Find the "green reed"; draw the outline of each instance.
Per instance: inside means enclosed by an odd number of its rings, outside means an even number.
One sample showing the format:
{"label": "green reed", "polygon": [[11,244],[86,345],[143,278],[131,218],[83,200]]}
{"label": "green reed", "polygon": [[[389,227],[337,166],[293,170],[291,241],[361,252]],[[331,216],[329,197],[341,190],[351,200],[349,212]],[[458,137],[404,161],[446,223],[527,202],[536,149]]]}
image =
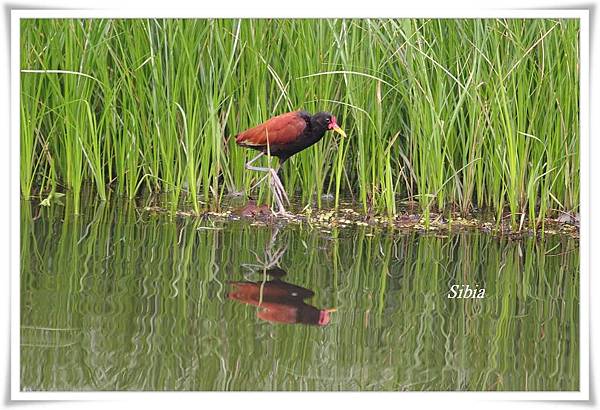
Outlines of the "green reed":
{"label": "green reed", "polygon": [[313,203],[320,207],[323,195],[353,196],[364,209],[394,215],[403,201],[418,201],[427,218],[431,210],[487,208],[495,211],[499,220],[507,210],[514,228],[524,215],[533,227],[559,212],[579,211],[579,88],[578,21],[565,19],[372,20],[208,20],[86,20],[48,19],[21,22],[21,193],[25,199],[56,189],[73,191],[76,199],[85,180],[95,185],[98,196],[105,199],[107,188],[131,198],[143,192],[166,192],[175,208],[181,199],[191,202],[196,211],[219,204],[224,195],[250,194],[265,198],[267,185],[249,191],[261,175],[244,170],[243,164],[255,154],[235,146],[234,135],[277,114],[296,109],[332,111],[350,137],[345,140],[329,135],[320,143],[291,159],[284,169],[285,185],[302,206]]}
{"label": "green reed", "polygon": [[[32,202],[22,201],[21,262],[21,389],[29,390],[425,390],[562,391],[579,389],[579,257],[577,241],[559,235],[513,241],[475,232],[444,236],[377,232],[370,228],[324,232],[304,226],[253,226],[243,222],[223,223],[195,218],[172,219],[166,215],[139,212],[133,203],[109,198],[109,202],[82,200],[81,215],[74,215],[74,199],[67,195],[64,206],[41,207]],[[309,303],[320,308],[337,307],[327,327],[272,324],[256,318],[256,308],[227,299],[230,280],[262,280],[261,268],[247,266],[264,264],[277,250],[285,250],[277,265],[286,271],[285,281],[315,291]],[[452,300],[445,297],[452,284],[467,284],[486,288],[485,300]]]}

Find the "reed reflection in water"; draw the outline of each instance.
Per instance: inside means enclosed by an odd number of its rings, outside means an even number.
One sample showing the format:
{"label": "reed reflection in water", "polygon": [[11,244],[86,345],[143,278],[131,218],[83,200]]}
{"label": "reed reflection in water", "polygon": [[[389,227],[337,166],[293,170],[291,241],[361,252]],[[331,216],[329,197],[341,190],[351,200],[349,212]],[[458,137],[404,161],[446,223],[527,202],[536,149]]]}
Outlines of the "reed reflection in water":
{"label": "reed reflection in water", "polygon": [[[80,216],[73,215],[72,203],[68,199],[64,206],[42,207],[22,201],[21,238],[21,389],[26,390],[448,390],[577,390],[579,386],[579,248],[576,240],[559,236],[513,241],[474,232],[442,236],[372,230],[368,228],[323,231],[309,226],[283,225],[276,235],[272,226],[253,226],[244,221],[220,223],[194,218],[174,218],[140,211],[139,207],[117,201],[85,204]],[[285,314],[271,315],[229,298],[236,282],[241,290],[263,282],[263,302],[272,303],[270,289],[298,290],[291,309],[288,299],[276,300],[277,307],[285,307]],[[336,307],[326,326],[284,325],[274,321],[299,321],[298,302],[317,310]],[[456,283],[486,288],[485,300],[447,299],[448,290]],[[269,249],[284,249],[266,278],[262,269],[248,269],[249,265],[269,266]],[[255,292],[237,298],[255,305]]]}

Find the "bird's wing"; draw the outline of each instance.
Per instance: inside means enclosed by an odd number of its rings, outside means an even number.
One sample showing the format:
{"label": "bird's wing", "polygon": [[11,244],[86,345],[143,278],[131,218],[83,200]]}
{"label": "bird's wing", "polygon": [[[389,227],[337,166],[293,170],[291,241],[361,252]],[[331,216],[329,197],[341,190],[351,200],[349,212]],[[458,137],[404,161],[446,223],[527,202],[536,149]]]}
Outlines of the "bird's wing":
{"label": "bird's wing", "polygon": [[282,303],[266,303],[260,306],[262,307],[257,311],[257,316],[261,319],[272,322],[281,323],[289,323],[287,324],[297,323],[298,319],[297,318],[298,310],[297,306],[293,305],[289,305]]}
{"label": "bird's wing", "polygon": [[250,282],[243,282],[230,282],[230,285],[232,285],[232,289],[228,295],[229,299],[236,300],[245,303],[249,304],[258,305],[260,298],[260,287],[256,283]]}
{"label": "bird's wing", "polygon": [[247,130],[237,135],[236,140],[236,144],[244,146],[266,146],[268,141],[270,145],[291,143],[293,141],[303,133],[307,125],[306,121],[300,114],[300,112],[290,112],[272,118],[262,124]]}

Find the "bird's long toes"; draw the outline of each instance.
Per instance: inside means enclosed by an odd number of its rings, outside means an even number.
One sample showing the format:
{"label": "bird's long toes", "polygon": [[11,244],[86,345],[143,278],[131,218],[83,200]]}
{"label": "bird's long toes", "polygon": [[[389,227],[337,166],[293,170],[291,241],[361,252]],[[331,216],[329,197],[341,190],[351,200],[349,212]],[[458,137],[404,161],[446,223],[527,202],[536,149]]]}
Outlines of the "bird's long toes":
{"label": "bird's long toes", "polygon": [[294,214],[289,212],[284,209],[282,209],[278,211],[273,213],[274,216],[286,218],[291,219],[295,217],[295,215]]}

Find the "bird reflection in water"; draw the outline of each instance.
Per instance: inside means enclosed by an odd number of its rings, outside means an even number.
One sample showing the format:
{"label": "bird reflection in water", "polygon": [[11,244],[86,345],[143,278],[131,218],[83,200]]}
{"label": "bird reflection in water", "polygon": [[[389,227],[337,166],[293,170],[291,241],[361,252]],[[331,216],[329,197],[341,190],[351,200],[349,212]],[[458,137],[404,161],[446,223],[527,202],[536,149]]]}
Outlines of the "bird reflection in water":
{"label": "bird reflection in water", "polygon": [[319,309],[304,302],[307,298],[314,296],[314,291],[280,280],[287,273],[277,266],[263,271],[273,279],[257,282],[245,281],[229,282],[232,287],[228,297],[233,300],[259,307],[257,315],[260,319],[276,323],[296,324],[297,323],[324,326],[330,322],[330,313],[337,309]]}

